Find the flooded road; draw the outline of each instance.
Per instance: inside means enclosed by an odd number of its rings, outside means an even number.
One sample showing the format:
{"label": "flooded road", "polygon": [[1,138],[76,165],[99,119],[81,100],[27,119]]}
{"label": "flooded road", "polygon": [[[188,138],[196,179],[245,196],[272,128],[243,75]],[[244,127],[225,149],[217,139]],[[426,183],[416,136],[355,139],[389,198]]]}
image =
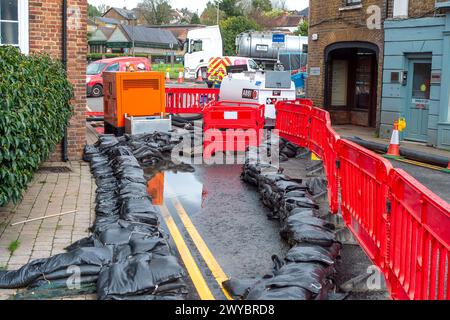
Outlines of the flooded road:
{"label": "flooded road", "polygon": [[[240,176],[242,169],[241,165],[233,166],[196,166],[194,172],[159,172],[149,182],[148,187],[149,193],[160,210],[166,223],[165,228],[173,240],[173,248],[177,248],[189,274],[191,279],[195,279],[191,285],[194,292],[201,294],[199,284],[204,280],[215,299],[226,299],[227,292],[220,286],[221,282],[229,278],[245,279],[262,276],[272,269],[271,257],[275,254],[283,256],[289,249],[279,236],[279,222],[267,220],[268,209],[263,206],[256,191],[241,181]],[[204,296],[208,296],[208,292],[203,292]]]}

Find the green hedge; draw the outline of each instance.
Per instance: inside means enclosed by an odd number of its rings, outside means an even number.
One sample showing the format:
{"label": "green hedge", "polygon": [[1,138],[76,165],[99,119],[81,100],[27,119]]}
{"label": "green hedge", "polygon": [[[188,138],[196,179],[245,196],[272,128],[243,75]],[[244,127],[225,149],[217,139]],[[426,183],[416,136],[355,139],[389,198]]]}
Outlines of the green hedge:
{"label": "green hedge", "polygon": [[9,201],[18,202],[41,162],[45,161],[63,137],[65,129],[72,114],[72,108],[69,102],[73,96],[73,90],[61,63],[52,59],[46,55],[23,55],[14,47],[0,47],[0,182],[0,206],[6,205]]}
{"label": "green hedge", "polygon": [[[103,59],[103,55],[106,59],[110,58],[114,58],[121,57],[130,56],[130,54],[122,54],[116,53],[118,54],[112,53],[103,53],[105,54],[99,53],[91,53],[87,55],[88,62],[89,61],[94,61]],[[143,57],[148,58],[149,55],[147,54],[135,54],[136,57]]]}

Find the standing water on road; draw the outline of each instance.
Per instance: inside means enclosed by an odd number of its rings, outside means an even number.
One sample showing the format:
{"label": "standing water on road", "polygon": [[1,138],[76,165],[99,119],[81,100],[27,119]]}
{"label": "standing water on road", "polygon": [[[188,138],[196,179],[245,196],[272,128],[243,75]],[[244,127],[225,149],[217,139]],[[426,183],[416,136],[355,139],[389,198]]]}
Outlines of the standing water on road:
{"label": "standing water on road", "polygon": [[176,222],[186,239],[188,235],[179,216],[179,211],[184,210],[223,270],[229,278],[260,277],[267,273],[272,267],[271,256],[275,253],[283,255],[287,252],[288,248],[279,236],[279,224],[266,218],[269,212],[261,202],[257,193],[250,187],[241,181],[240,176],[242,169],[241,165],[229,166],[195,166],[195,172],[180,172],[166,171],[155,174],[147,173],[154,178],[149,180],[149,193],[154,200],[154,204],[166,207]]}

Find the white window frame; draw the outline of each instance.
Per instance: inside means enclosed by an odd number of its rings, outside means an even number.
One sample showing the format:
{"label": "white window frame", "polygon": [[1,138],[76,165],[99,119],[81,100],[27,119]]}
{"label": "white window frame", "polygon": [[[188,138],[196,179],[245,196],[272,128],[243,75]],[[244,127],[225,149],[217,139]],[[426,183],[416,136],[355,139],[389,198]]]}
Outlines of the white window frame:
{"label": "white window frame", "polygon": [[393,18],[408,18],[409,6],[409,0],[394,0],[393,7]]}
{"label": "white window frame", "polygon": [[18,47],[20,48],[21,52],[25,54],[29,54],[29,4],[28,0],[18,0]]}
{"label": "white window frame", "polygon": [[21,52],[25,54],[29,54],[29,1],[27,0],[19,0],[18,8],[19,20],[19,45]]}

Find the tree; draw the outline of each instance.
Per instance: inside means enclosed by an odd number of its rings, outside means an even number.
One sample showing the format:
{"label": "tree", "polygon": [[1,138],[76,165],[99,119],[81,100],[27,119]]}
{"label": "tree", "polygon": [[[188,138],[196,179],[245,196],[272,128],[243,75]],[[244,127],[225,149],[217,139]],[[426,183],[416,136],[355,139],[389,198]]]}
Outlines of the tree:
{"label": "tree", "polygon": [[256,22],[244,16],[238,17],[231,17],[225,20],[220,23],[220,27],[222,35],[224,47],[224,55],[235,55],[236,51],[235,42],[236,36],[243,32],[250,30],[260,30],[260,26]]}
{"label": "tree", "polygon": [[201,23],[200,18],[197,13],[195,13],[192,15],[191,22],[190,20],[191,24],[199,24]]}
{"label": "tree", "polygon": [[148,24],[153,25],[157,25],[166,24],[170,23],[172,16],[172,8],[170,4],[169,0],[142,0],[144,1],[138,4],[138,10],[144,18]]}
{"label": "tree", "polygon": [[295,35],[304,36],[308,36],[309,26],[309,24],[307,20],[304,20],[300,22],[298,28],[294,33]]}
{"label": "tree", "polygon": [[251,5],[253,10],[258,11],[268,12],[272,10],[272,4],[270,0],[252,0]]}
{"label": "tree", "polygon": [[103,15],[102,14],[97,7],[94,6],[90,4],[88,6],[88,15],[90,18],[95,17]]}
{"label": "tree", "polygon": [[[206,6],[206,7],[201,15],[201,16],[200,20],[202,24],[209,25],[216,25],[217,23],[217,4],[213,2],[209,1]],[[225,12],[221,10],[219,10],[219,21],[221,21],[225,19]]]}
{"label": "tree", "polygon": [[243,10],[242,5],[240,0],[221,0],[215,2],[219,4],[221,10],[225,12],[227,18],[231,17],[242,16],[243,14]]}
{"label": "tree", "polygon": [[110,8],[110,6],[103,4],[102,4],[97,7],[101,15],[104,15]]}

